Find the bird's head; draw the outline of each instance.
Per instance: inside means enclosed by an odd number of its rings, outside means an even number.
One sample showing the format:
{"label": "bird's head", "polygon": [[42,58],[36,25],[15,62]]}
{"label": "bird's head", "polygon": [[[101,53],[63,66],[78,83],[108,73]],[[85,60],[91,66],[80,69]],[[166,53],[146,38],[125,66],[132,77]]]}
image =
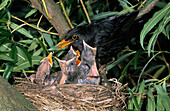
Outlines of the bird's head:
{"label": "bird's head", "polygon": [[81,51],[82,47],[83,46],[81,46],[83,38],[80,34],[81,27],[80,29],[80,27],[76,27],[76,28],[69,31],[66,35],[63,40],[58,43],[56,47],[58,47],[59,50],[70,45],[71,43],[73,46],[74,47],[78,47]]}
{"label": "bird's head", "polygon": [[41,63],[45,62],[50,64],[51,68],[53,66],[52,57],[52,52],[50,52],[50,54],[48,56],[41,60]]}
{"label": "bird's head", "polygon": [[61,75],[62,73],[61,78],[59,84],[63,84],[67,82],[66,81],[68,77],[76,75],[77,69],[76,61],[76,57],[73,57],[72,59],[65,61],[67,60],[60,60],[60,59],[55,57],[59,64],[61,68]]}

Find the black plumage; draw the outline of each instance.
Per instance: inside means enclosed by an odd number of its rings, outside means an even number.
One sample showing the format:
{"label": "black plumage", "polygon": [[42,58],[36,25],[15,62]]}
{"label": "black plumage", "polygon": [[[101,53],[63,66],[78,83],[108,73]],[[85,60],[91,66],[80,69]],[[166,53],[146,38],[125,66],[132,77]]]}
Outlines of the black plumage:
{"label": "black plumage", "polygon": [[[70,45],[71,43],[73,47],[78,49],[78,50],[82,51],[83,49],[82,41],[85,40],[86,43],[93,47],[97,47],[97,57],[101,58],[103,57],[114,56],[118,54],[118,52],[128,44],[131,38],[130,35],[130,29],[136,18],[139,12],[140,11],[134,11],[132,12],[120,15],[112,16],[106,19],[92,22],[91,24],[88,24],[82,27],[77,27],[69,31],[66,35],[64,39],[66,41],[70,41]],[[61,46],[63,43],[60,43],[56,46]]]}

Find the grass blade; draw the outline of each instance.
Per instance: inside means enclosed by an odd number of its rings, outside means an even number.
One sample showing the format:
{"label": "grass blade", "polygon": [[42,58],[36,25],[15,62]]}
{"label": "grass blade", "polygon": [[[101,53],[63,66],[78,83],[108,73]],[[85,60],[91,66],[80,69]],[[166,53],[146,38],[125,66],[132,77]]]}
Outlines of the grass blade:
{"label": "grass blade", "polygon": [[135,97],[131,89],[129,87],[128,90],[131,96],[132,96],[132,100],[136,110],[139,111],[139,106]]}

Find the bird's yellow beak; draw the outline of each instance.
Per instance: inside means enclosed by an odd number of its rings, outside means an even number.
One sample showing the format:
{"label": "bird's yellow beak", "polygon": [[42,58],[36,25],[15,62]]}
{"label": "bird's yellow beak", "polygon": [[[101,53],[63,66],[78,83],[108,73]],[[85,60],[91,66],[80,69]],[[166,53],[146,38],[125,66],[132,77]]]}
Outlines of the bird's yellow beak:
{"label": "bird's yellow beak", "polygon": [[59,48],[58,50],[59,50],[65,47],[74,42],[75,41],[65,41],[65,39],[64,39],[55,46]]}
{"label": "bird's yellow beak", "polygon": [[52,59],[52,51],[48,56],[41,60],[43,61],[40,62],[47,60],[48,57],[48,61],[52,68],[53,64]]}

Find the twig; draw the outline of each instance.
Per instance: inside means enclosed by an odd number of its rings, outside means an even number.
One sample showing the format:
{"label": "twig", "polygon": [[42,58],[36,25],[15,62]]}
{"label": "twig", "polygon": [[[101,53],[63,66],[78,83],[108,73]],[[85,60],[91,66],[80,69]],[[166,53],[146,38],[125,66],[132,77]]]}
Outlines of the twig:
{"label": "twig", "polygon": [[12,33],[16,31],[18,29],[24,26],[25,25],[27,24],[22,24],[20,25],[10,32]]}
{"label": "twig", "polygon": [[64,14],[66,18],[66,19],[68,22],[72,30],[74,27],[71,22],[67,14],[64,6],[62,0],[60,0],[60,4],[62,8]]}
{"label": "twig", "polygon": [[22,69],[23,72],[27,80],[29,81],[28,77],[24,69]]}
{"label": "twig", "polygon": [[39,28],[40,23],[42,19],[43,15],[42,14],[37,24],[37,28]]}
{"label": "twig", "polygon": [[[164,61],[166,66],[167,66],[169,74],[170,74],[170,70],[169,65],[163,53],[161,53],[162,55],[162,57]],[[160,46],[159,41],[157,39],[157,43],[160,50],[162,51],[162,50]]]}
{"label": "twig", "polygon": [[36,27],[30,24],[23,20],[22,20],[15,16],[11,15],[11,17],[15,19],[20,21],[29,26],[42,32],[54,35],[60,35],[57,33],[49,32]]}
{"label": "twig", "polygon": [[[140,17],[142,16],[150,11],[156,4],[159,0],[154,0],[156,1],[153,1],[148,5],[138,14],[136,19],[142,18]],[[148,0],[146,0],[139,6],[138,10],[142,5],[143,7],[143,4]]]}
{"label": "twig", "polygon": [[87,18],[88,22],[91,23],[91,21],[88,14],[84,4],[82,0],[80,0],[82,6]]}
{"label": "twig", "polygon": [[47,7],[47,6],[44,0],[42,0],[43,5],[47,16],[51,19],[52,19],[51,15],[50,15],[48,10]]}

